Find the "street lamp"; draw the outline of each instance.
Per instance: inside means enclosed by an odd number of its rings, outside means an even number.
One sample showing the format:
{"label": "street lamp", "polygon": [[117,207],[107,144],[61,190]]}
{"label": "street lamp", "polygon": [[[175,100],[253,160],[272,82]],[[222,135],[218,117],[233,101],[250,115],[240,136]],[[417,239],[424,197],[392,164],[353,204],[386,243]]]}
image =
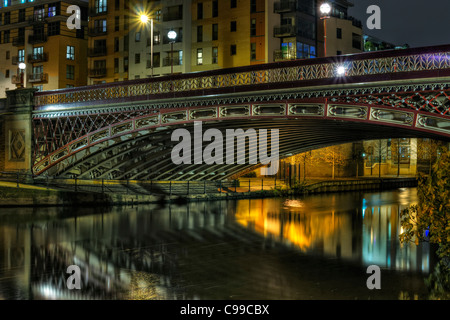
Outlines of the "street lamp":
{"label": "street lamp", "polygon": [[327,56],[326,47],[326,42],[327,38],[326,33],[326,20],[331,17],[329,15],[331,11],[331,5],[327,2],[323,2],[321,6],[320,7],[320,12],[322,13],[322,17],[321,18],[324,22],[324,54],[325,58]]}
{"label": "street lamp", "polygon": [[151,75],[153,78],[153,43],[154,39],[153,24],[153,19],[148,17],[147,15],[143,14],[140,15],[140,20],[143,24],[147,24],[150,19],[150,32],[151,38],[150,47],[151,54],[150,52],[151,68]]}
{"label": "street lamp", "polygon": [[175,42],[177,35],[177,34],[174,30],[170,30],[168,33],[168,37],[170,41],[171,47],[171,74],[173,74],[173,45]]}
{"label": "street lamp", "polygon": [[21,87],[24,88],[25,86],[25,79],[24,75],[26,67],[26,64],[24,62],[20,62],[18,66],[21,71]]}

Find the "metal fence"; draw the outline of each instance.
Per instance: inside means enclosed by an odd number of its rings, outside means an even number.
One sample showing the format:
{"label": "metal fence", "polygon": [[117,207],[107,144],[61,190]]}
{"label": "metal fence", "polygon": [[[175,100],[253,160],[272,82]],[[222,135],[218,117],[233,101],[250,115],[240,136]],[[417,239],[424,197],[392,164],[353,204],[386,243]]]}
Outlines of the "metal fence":
{"label": "metal fence", "polygon": [[193,195],[217,193],[233,193],[254,192],[272,190],[285,185],[285,181],[277,179],[269,179],[245,178],[237,180],[227,180],[223,181],[219,180],[210,181],[206,180],[198,181],[160,181],[150,180],[146,181],[130,180],[84,179],[47,176],[32,176],[34,175],[18,172],[0,172],[0,187],[2,182],[9,182],[8,186],[12,187],[22,188],[30,185],[50,189],[80,192],[112,193],[123,194],[150,194],[173,195]]}

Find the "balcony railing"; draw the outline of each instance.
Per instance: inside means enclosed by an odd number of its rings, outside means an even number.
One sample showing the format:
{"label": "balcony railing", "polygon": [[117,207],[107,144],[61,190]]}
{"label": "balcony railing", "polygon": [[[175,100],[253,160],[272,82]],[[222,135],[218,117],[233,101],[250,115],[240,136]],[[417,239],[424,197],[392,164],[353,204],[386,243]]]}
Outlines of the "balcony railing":
{"label": "balcony railing", "polygon": [[107,55],[107,48],[105,47],[101,47],[99,48],[91,48],[89,51],[89,57],[96,57],[103,56]]}
{"label": "balcony railing", "polygon": [[296,59],[296,50],[294,49],[290,49],[292,50],[274,50],[274,60],[275,62],[279,61],[290,60]]}
{"label": "balcony railing", "polygon": [[25,42],[25,38],[23,37],[16,37],[14,38],[13,39],[13,46],[23,46]]}
{"label": "balcony railing", "polygon": [[94,68],[89,70],[89,77],[96,78],[105,77],[107,73],[106,68]]}
{"label": "balcony railing", "polygon": [[48,74],[46,73],[34,73],[30,75],[29,74],[28,81],[31,82],[37,83],[40,82],[47,82],[48,80]]}
{"label": "balcony railing", "polygon": [[12,59],[12,64],[14,65],[18,65],[20,62],[24,62],[24,58],[23,57],[21,58],[18,56],[13,56]]}
{"label": "balcony railing", "polygon": [[[170,66],[172,65],[171,61],[171,57],[167,57],[163,59],[163,66]],[[181,63],[181,61],[179,57],[173,57],[173,64],[174,66],[182,64]]]}
{"label": "balcony railing", "polygon": [[278,1],[274,2],[274,12],[276,13],[280,13],[291,12],[296,11],[296,1],[290,0],[280,0],[282,1]]}
{"label": "balcony railing", "polygon": [[23,80],[22,82],[22,75],[20,74],[16,75],[13,75],[11,78],[11,83],[14,84],[22,84]]}
{"label": "balcony railing", "polygon": [[295,36],[296,34],[296,30],[295,26],[291,25],[282,25],[280,26],[275,26],[274,29],[274,36],[277,37],[284,37]]}
{"label": "balcony railing", "polygon": [[48,61],[48,56],[46,52],[42,53],[38,53],[30,54],[28,56],[28,61],[31,63],[41,62],[45,62]]}
{"label": "balcony railing", "polygon": [[99,36],[106,35],[107,33],[106,29],[105,29],[102,27],[98,28],[89,28],[89,36]]}
{"label": "balcony railing", "polygon": [[106,5],[105,7],[90,8],[89,11],[89,16],[93,16],[106,15],[108,12]]}
{"label": "balcony railing", "polygon": [[34,24],[45,23],[46,21],[45,16],[43,15],[33,15],[28,18],[28,22],[32,24]]}
{"label": "balcony railing", "polygon": [[47,40],[47,35],[40,34],[38,35],[31,35],[28,37],[28,41],[30,44],[34,44],[46,42]]}

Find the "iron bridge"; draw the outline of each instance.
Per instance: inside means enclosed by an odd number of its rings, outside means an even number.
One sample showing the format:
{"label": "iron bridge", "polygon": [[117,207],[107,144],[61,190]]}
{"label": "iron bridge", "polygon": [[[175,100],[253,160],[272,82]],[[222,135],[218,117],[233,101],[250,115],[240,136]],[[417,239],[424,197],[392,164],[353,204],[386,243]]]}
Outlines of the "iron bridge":
{"label": "iron bridge", "polygon": [[[225,179],[254,166],[250,164],[234,165],[208,165],[204,164],[174,165],[171,160],[171,151],[176,142],[171,142],[171,134],[175,128],[184,128],[193,131],[193,121],[202,121],[203,129],[216,128],[223,132],[227,129],[279,129],[279,151],[281,157],[336,144],[371,139],[424,137],[450,141],[450,45],[280,62],[260,65],[152,78],[36,93],[33,114],[33,175],[75,176],[82,178],[157,180]],[[340,75],[337,70],[346,70]]]}

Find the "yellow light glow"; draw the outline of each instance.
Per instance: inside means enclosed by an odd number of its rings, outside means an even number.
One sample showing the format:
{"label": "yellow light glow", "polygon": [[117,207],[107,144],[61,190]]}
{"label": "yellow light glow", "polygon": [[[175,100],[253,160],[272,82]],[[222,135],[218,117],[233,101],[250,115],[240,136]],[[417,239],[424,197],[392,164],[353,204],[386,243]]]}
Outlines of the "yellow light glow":
{"label": "yellow light glow", "polygon": [[148,16],[144,14],[141,14],[140,17],[140,21],[143,23],[147,23],[149,20]]}

